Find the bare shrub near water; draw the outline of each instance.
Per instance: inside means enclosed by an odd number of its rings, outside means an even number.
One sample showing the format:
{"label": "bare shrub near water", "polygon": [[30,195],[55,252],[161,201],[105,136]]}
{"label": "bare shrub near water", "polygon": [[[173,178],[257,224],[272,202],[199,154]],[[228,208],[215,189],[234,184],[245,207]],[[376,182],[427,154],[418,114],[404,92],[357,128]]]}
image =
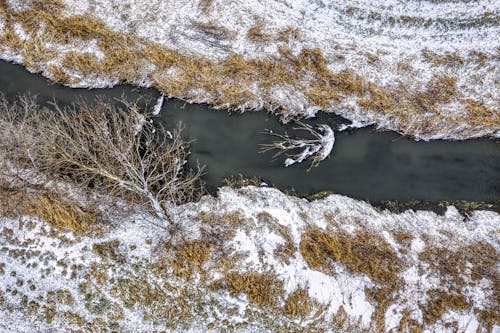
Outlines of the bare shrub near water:
{"label": "bare shrub near water", "polygon": [[122,101],[123,108],[102,99],[94,105],[81,101],[72,107],[62,108],[55,103],[51,109],[39,107],[31,97],[22,97],[14,103],[9,103],[4,96],[0,96],[0,154],[4,171],[11,167],[32,168],[48,176],[72,182],[86,189],[90,189],[120,197],[143,205],[154,212],[165,223],[173,221],[169,214],[168,205],[182,203],[196,199],[201,192],[200,169],[194,170],[187,168],[188,147],[182,138],[180,125],[172,134],[161,128],[155,128],[146,118],[136,103]]}

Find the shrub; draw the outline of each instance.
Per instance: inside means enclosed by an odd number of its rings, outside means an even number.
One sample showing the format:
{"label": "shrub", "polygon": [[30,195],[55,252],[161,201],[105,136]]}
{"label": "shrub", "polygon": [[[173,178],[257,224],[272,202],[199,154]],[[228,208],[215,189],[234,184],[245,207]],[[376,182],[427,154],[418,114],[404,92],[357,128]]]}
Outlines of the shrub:
{"label": "shrub", "polygon": [[118,196],[143,205],[151,210],[165,222],[172,221],[166,208],[168,204],[178,204],[193,200],[202,192],[200,179],[201,169],[193,170],[187,167],[188,148],[180,133],[182,129],[178,126],[171,136],[162,128],[155,128],[136,104],[123,100],[121,107],[100,98],[94,105],[81,101],[72,107],[62,108],[55,103],[51,109],[40,108],[31,97],[23,97],[10,104],[5,97],[0,96],[0,156],[3,156],[3,170],[9,170],[9,164],[24,168],[33,168],[48,176],[71,181],[76,184],[87,189],[92,189]]}

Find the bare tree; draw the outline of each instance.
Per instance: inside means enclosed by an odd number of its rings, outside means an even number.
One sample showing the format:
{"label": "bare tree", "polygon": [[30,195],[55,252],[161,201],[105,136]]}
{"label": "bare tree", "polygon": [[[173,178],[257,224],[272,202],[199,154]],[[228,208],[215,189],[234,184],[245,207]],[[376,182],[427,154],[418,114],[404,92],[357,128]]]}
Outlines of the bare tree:
{"label": "bare tree", "polygon": [[[180,125],[172,133],[152,124],[140,110],[137,104],[121,100],[123,108],[100,99],[94,106],[82,101],[75,106],[63,108],[54,103],[52,110],[36,108],[32,99],[26,99],[22,102],[32,106],[25,109],[31,114],[16,115],[15,127],[23,123],[23,131],[31,131],[37,135],[26,141],[35,142],[19,148],[24,152],[24,163],[30,162],[32,166],[47,174],[65,176],[76,183],[115,195],[125,197],[150,207],[159,218],[166,222],[172,220],[167,208],[168,203],[177,204],[194,199],[201,191],[201,169],[194,170],[187,168],[188,148],[181,136]],[[1,110],[9,109],[9,105],[4,101]]]}

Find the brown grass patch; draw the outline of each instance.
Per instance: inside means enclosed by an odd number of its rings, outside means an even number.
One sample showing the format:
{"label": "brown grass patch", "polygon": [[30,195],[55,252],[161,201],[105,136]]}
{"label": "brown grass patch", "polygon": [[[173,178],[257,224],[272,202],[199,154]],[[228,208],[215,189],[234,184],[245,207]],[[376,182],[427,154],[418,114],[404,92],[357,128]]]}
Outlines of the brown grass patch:
{"label": "brown grass patch", "polygon": [[38,217],[51,225],[51,226],[64,231],[70,231],[79,235],[90,234],[100,234],[102,231],[101,218],[101,214],[96,211],[94,207],[85,207],[74,201],[66,199],[62,199],[60,195],[50,192],[34,188],[30,188],[27,184],[16,186],[0,178],[0,215],[15,218],[24,215],[29,215]]}
{"label": "brown grass patch", "polygon": [[[451,249],[440,247],[435,247],[429,246],[419,254],[419,259],[428,264],[430,268],[436,271],[453,286],[454,289],[461,288],[466,285],[466,277],[469,276],[474,282],[484,278],[496,283],[500,280],[500,275],[495,268],[498,261],[498,255],[496,249],[488,243],[482,242],[477,242],[472,244],[455,249]],[[466,267],[469,263],[473,266],[470,270]]]}
{"label": "brown grass patch", "polygon": [[210,258],[210,253],[212,248],[211,244],[204,240],[193,240],[174,247],[174,258],[171,263],[174,273],[174,274],[185,277],[190,277],[195,271],[201,272],[203,264]]}
{"label": "brown grass patch", "polygon": [[462,295],[455,294],[442,291],[438,290],[433,290],[426,292],[429,298],[426,304],[423,309],[423,320],[426,325],[433,325],[448,309],[459,311],[465,311],[470,310],[471,306]]}
{"label": "brown grass patch", "polygon": [[284,308],[285,314],[294,318],[299,317],[305,317],[320,307],[320,304],[309,296],[308,291],[300,287],[298,287],[291,293],[290,293],[286,299]]}
{"label": "brown grass patch", "polygon": [[211,212],[205,212],[201,211],[203,212],[198,213],[195,218],[205,224],[203,228],[205,234],[203,238],[209,239],[215,242],[219,243],[229,239],[233,238],[236,232],[239,228],[243,226],[245,220],[238,211],[233,212],[225,213],[221,215]]}
{"label": "brown grass patch", "polygon": [[411,311],[407,309],[406,309],[404,310],[403,311],[402,316],[399,323],[397,331],[399,333],[422,333],[423,329],[421,324],[416,320],[410,318]]}
{"label": "brown grass patch", "polygon": [[[481,326],[488,332],[493,332],[493,327],[499,323],[500,323],[500,311],[498,311],[498,307],[495,308],[486,310],[477,310],[477,309],[474,311],[476,315]],[[496,297],[497,301],[499,299],[498,294]]]}
{"label": "brown grass patch", "polygon": [[314,269],[321,270],[330,274],[335,273],[332,267],[332,262],[337,262],[344,265],[351,273],[358,274],[366,274],[372,281],[381,285],[396,287],[400,279],[397,274],[403,269],[403,264],[393,249],[381,236],[365,231],[357,231],[353,236],[341,231],[334,233],[329,233],[318,228],[310,227],[302,236],[300,244],[300,252],[310,267]]}
{"label": "brown grass patch", "polygon": [[365,294],[370,302],[374,303],[375,307],[374,311],[371,317],[372,324],[378,332],[383,332],[385,328],[385,315],[393,299],[393,295],[391,294],[391,290],[387,290],[386,288],[365,288]]}
{"label": "brown grass patch", "polygon": [[285,42],[287,42],[291,40],[295,40],[299,38],[300,35],[298,29],[296,28],[290,27],[288,27],[279,31],[278,32],[278,40]]}
{"label": "brown grass patch", "polygon": [[212,21],[208,21],[210,22],[197,22],[193,23],[196,28],[206,34],[212,36],[217,39],[229,39],[233,37],[234,37],[235,33],[227,28],[223,26],[216,24]]}
{"label": "brown grass patch", "polygon": [[457,78],[444,75],[436,75],[427,83],[427,92],[430,98],[431,98],[437,102],[442,103],[446,103],[450,101],[452,97],[457,94],[457,88],[456,81],[457,83]]}
{"label": "brown grass patch", "polygon": [[465,61],[462,57],[455,52],[446,52],[442,54],[439,54],[428,49],[424,49],[422,52],[422,56],[429,62],[436,66],[459,66],[464,65]]}
{"label": "brown grass patch", "polygon": [[199,5],[199,9],[204,13],[208,13],[208,12],[211,8],[213,4],[214,0],[200,0]]}
{"label": "brown grass patch", "polygon": [[474,309],[475,312],[483,314],[477,316],[481,324],[486,327],[491,327],[491,321],[498,319],[497,302],[500,296],[500,274],[496,268],[498,261],[498,255],[496,249],[488,243],[480,242],[476,242],[469,245],[459,247],[455,249],[451,249],[442,247],[428,247],[419,254],[419,259],[429,265],[430,269],[436,272],[440,279],[440,284],[445,291],[441,290],[434,290],[429,295],[429,301],[425,308],[427,319],[424,318],[425,321],[431,323],[436,321],[447,308],[463,311],[470,309],[475,304],[469,304],[466,300],[464,295],[471,284],[477,283],[483,279],[489,280],[492,285],[493,294],[492,299],[482,310]]}
{"label": "brown grass patch", "polygon": [[395,241],[405,248],[409,248],[414,237],[413,236],[410,232],[401,230],[397,230],[392,232],[392,235]]}
{"label": "brown grass patch", "polygon": [[30,201],[30,206],[29,210],[33,216],[36,216],[47,222],[52,226],[65,231],[71,231],[77,234],[84,234],[100,232],[99,223],[100,214],[94,210],[82,207],[74,202],[62,200],[59,196],[51,193],[45,193],[41,195],[35,195]]}
{"label": "brown grass patch", "polygon": [[284,296],[283,282],[270,273],[247,272],[243,273],[232,272],[224,273],[224,278],[213,283],[213,288],[218,289],[225,289],[233,296],[243,293],[246,294],[250,302],[260,306],[275,306]]}
{"label": "brown grass patch", "polygon": [[97,243],[92,244],[92,251],[99,255],[103,259],[109,259],[119,263],[124,263],[124,257],[121,253],[119,248],[120,244],[119,239],[114,239],[114,240]]}
{"label": "brown grass patch", "polygon": [[271,40],[272,39],[272,35],[268,33],[265,32],[264,25],[263,23],[258,23],[249,29],[247,33],[247,38],[255,42],[266,42]]}

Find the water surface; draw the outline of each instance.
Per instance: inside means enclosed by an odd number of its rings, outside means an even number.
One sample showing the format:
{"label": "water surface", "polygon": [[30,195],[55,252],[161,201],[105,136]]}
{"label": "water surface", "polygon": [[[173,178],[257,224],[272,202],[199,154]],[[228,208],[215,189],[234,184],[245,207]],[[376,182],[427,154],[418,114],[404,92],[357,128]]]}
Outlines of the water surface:
{"label": "water surface", "polygon": [[[259,153],[259,145],[275,140],[262,132],[267,128],[281,133],[287,130],[292,134],[291,125],[282,126],[276,117],[264,112],[239,114],[213,110],[205,105],[190,105],[178,100],[168,100],[164,105],[161,113],[157,120],[169,128],[181,120],[185,127],[185,136],[191,141],[191,163],[197,161],[206,167],[205,181],[211,190],[223,184],[223,179],[232,175],[256,176],[281,189],[294,189],[300,196],[322,191],[330,191],[374,202],[385,200],[427,200],[431,201],[450,200],[464,200],[493,202],[500,199],[500,146],[496,140],[480,139],[453,142],[447,141],[416,142],[392,132],[378,132],[371,128],[364,128],[349,132],[336,133],[337,140],[330,158],[308,172],[308,163],[283,168],[283,158],[272,161],[272,153]],[[152,108],[159,94],[151,89],[142,89],[129,86],[120,86],[110,89],[72,89],[51,83],[39,75],[30,74],[19,66],[0,61],[0,91],[11,97],[24,93],[37,94],[40,103],[56,100],[64,105],[81,98],[93,100],[98,96],[117,98],[123,96],[133,99],[140,98]],[[342,122],[341,118],[321,113],[318,118],[308,123],[328,123],[334,128]]]}

